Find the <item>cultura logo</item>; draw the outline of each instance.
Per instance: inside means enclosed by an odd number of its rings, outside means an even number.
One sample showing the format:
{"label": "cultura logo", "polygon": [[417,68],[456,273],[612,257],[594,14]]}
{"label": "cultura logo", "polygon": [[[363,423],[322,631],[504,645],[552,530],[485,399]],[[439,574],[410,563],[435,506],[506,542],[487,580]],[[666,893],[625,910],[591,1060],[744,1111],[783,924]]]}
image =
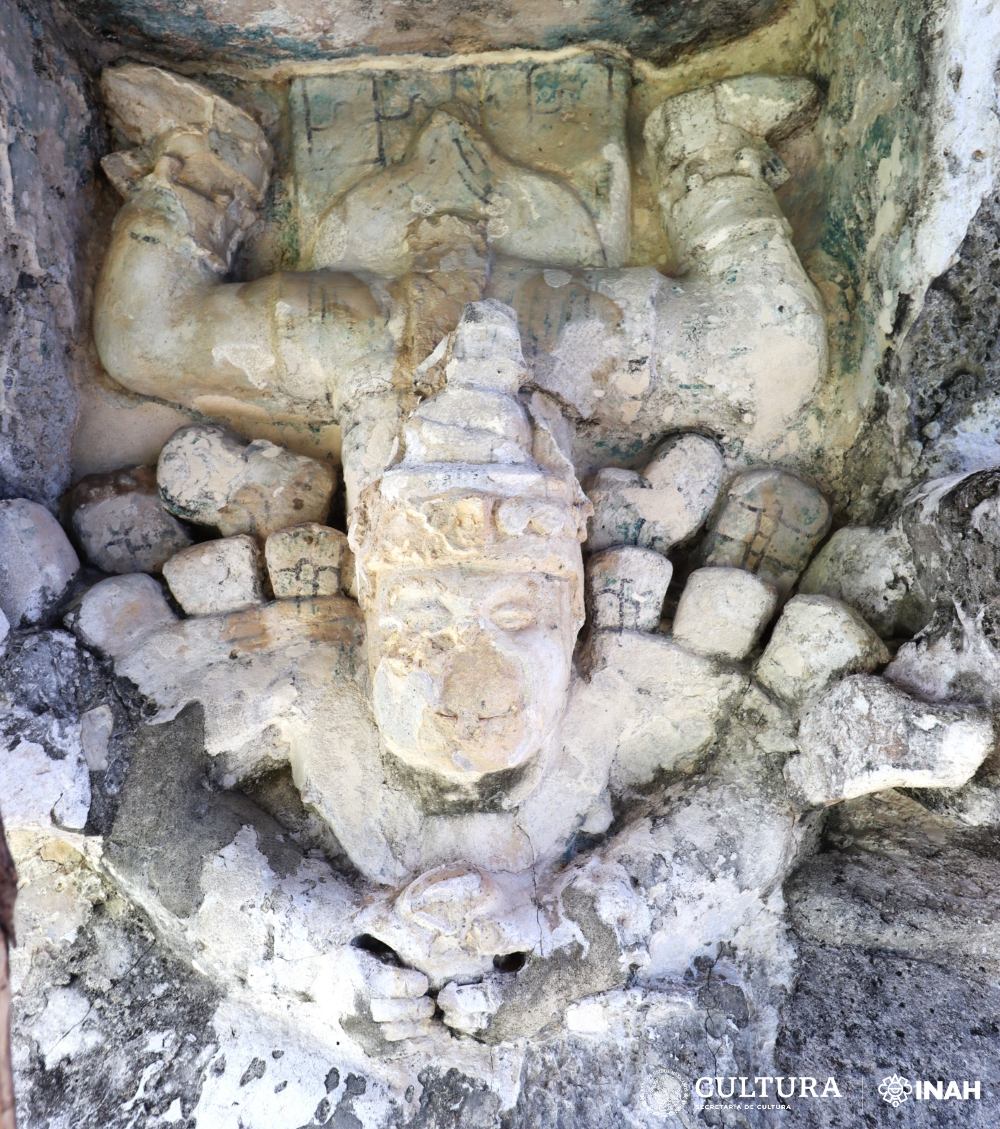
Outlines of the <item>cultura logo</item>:
{"label": "cultura logo", "polygon": [[884,1101],[896,1108],[906,1101],[912,1095],[914,1100],[920,1102],[934,1100],[956,1100],[961,1101],[981,1099],[981,1081],[917,1079],[912,1083],[900,1075],[894,1073],[882,1079],[878,1087],[878,1091]]}
{"label": "cultura logo", "polygon": [[895,1108],[905,1102],[912,1091],[912,1087],[908,1080],[896,1074],[892,1074],[882,1080],[878,1087],[879,1093],[884,1100]]}

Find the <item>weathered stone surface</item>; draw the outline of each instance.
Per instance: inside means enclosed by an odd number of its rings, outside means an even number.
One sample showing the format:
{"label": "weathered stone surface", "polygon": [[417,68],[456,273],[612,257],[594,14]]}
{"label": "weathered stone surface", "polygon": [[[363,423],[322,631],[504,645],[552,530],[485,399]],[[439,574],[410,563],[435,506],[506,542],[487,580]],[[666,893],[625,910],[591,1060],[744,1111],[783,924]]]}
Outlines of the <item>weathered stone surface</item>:
{"label": "weathered stone surface", "polygon": [[[136,1076],[120,1069],[120,1062],[142,1062],[147,1073],[141,1108],[145,1117],[168,1116],[195,1108],[202,1075],[219,1051],[211,1021],[220,994],[210,981],[163,951],[149,925],[123,897],[112,894],[76,851],[51,845],[34,850],[16,846],[22,875],[29,886],[18,900],[19,945],[12,960],[20,1004],[14,1051],[18,1080],[16,1096],[19,1124],[57,1124],[70,1108],[95,1115],[107,1129],[124,1129],[135,1116]],[[240,1062],[237,1073],[243,1074],[248,1062]]]}
{"label": "weathered stone surface", "polygon": [[[4,728],[7,735],[0,738],[0,769],[6,782],[4,790],[4,819],[8,827],[20,829],[47,829],[52,826],[79,831],[85,826],[89,812],[91,795],[88,765],[81,746],[79,725],[68,725],[52,718],[34,739],[23,734],[32,715],[15,709],[4,713]],[[32,728],[38,729],[37,720]]]}
{"label": "weathered stone surface", "polygon": [[239,610],[264,602],[263,574],[260,550],[253,538],[245,534],[219,539],[192,546],[173,557],[164,565],[163,573],[173,595],[188,615],[211,615]]}
{"label": "weathered stone surface", "polygon": [[591,625],[597,630],[654,631],[659,625],[665,596],[673,571],[670,561],[659,554],[648,549],[626,546],[606,550],[589,557],[587,564],[587,598]]}
{"label": "weathered stone surface", "polygon": [[157,573],[167,559],[192,543],[192,538],[182,523],[165,510],[158,494],[155,470],[149,467],[137,467],[103,475],[89,476],[78,483],[69,494],[68,501],[73,530],[88,560],[103,572],[115,574],[138,572]]}
{"label": "weathered stone surface", "polygon": [[747,569],[775,586],[781,596],[789,593],[829,526],[830,518],[829,506],[817,489],[793,475],[775,468],[741,474],[727,488],[725,501],[711,522],[703,549],[705,564]]}
{"label": "weathered stone surface", "polygon": [[824,849],[808,859],[790,879],[788,893],[795,929],[810,943],[853,946],[940,964],[976,977],[997,968],[998,900],[1000,869],[989,830],[973,830],[954,823],[946,814],[930,812],[912,796],[888,792],[845,803],[832,814],[826,832]]}
{"label": "weathered stone surface", "polygon": [[881,1112],[886,1125],[891,1116],[916,1118],[912,1094],[905,1106],[895,1111],[882,1100],[878,1087],[884,1077],[901,1072],[907,1080],[934,1079],[982,1080],[982,1100],[955,1102],[949,1112],[937,1102],[924,1108],[929,1115],[943,1115],[944,1123],[959,1117],[963,1129],[990,1129],[996,1118],[997,1104],[991,1083],[995,1036],[993,1025],[1000,998],[993,975],[955,970],[950,956],[939,961],[888,952],[881,946],[868,947],[863,937],[850,944],[800,941],[795,992],[783,1012],[776,1050],[775,1074],[788,1077],[803,1072],[823,1079],[834,1063],[839,1087],[848,1097],[841,1101],[802,1100],[794,1103],[795,1124],[803,1129],[856,1129],[859,1105]]}
{"label": "weathered stone surface", "polygon": [[695,12],[675,0],[654,10],[641,5],[618,6],[603,0],[584,0],[576,9],[553,9],[543,0],[528,0],[491,9],[473,7],[451,0],[426,11],[411,0],[394,0],[376,11],[355,0],[338,10],[338,19],[331,23],[329,12],[313,0],[292,0],[277,12],[258,0],[242,8],[238,16],[221,0],[211,0],[195,9],[144,9],[116,0],[105,3],[87,0],[79,14],[97,34],[125,40],[129,47],[149,48],[183,60],[197,51],[199,57],[244,64],[249,59],[266,64],[278,58],[313,61],[356,53],[436,55],[523,47],[549,49],[596,40],[614,41],[642,56],[666,62],[687,48],[716,44],[746,33],[768,20],[776,9],[772,0],[742,0],[726,6],[716,0]]}
{"label": "weathered stone surface", "polygon": [[777,607],[777,594],[772,586],[752,573],[739,568],[705,567],[692,573],[681,595],[672,626],[673,637],[684,647],[697,653],[737,661],[746,657],[754,647]]}
{"label": "weathered stone surface", "polygon": [[[219,144],[214,154],[221,168],[232,177],[237,196],[246,193],[259,198],[267,179],[271,158],[269,146],[259,125],[253,117],[199,84],[160,68],[128,63],[104,70],[102,77],[102,95],[116,130],[130,142],[142,146],[158,138],[163,138],[179,129],[204,134],[214,132],[219,141],[224,137],[225,145]],[[117,154],[105,160],[113,163],[109,175],[122,192],[144,173],[134,154],[124,163]]]}
{"label": "weathered stone surface", "polygon": [[0,243],[0,402],[4,423],[0,437],[0,498],[25,497],[52,506],[69,483],[71,447],[79,397],[77,386],[92,370],[87,348],[89,314],[87,289],[94,250],[89,236],[102,205],[96,163],[102,143],[100,120],[89,79],[76,58],[71,37],[62,35],[49,4],[8,7],[0,31],[0,102],[4,135],[0,199],[3,233]]}
{"label": "weathered stone surface", "polygon": [[111,658],[116,658],[129,652],[149,634],[176,621],[177,617],[167,602],[161,585],[149,575],[137,573],[109,578],[90,588],[66,618],[67,624],[83,642]]}
{"label": "weathered stone surface", "polygon": [[342,576],[347,570],[353,568],[353,557],[348,546],[346,534],[333,528],[315,523],[305,523],[269,534],[264,549],[268,575],[275,598],[337,595],[346,585]]}
{"label": "weathered stone surface", "polygon": [[99,705],[85,712],[80,719],[80,745],[89,770],[93,772],[106,772],[109,767],[109,745],[113,734],[115,721],[113,711],[108,705]]}
{"label": "weathered stone surface", "polygon": [[1000,366],[1000,314],[996,303],[1000,288],[1000,268],[995,251],[1000,240],[1000,188],[994,187],[982,202],[949,269],[931,284],[919,316],[903,342],[892,371],[907,396],[908,481],[986,469],[1000,464],[1000,432],[996,426],[1000,408],[995,387]]}
{"label": "weathered stone surface", "polygon": [[94,658],[65,631],[14,632],[0,658],[0,777],[3,781],[2,808],[8,835],[21,832],[46,838],[81,831],[87,823],[92,801],[91,779],[82,739],[82,716],[107,698],[106,676]]}
{"label": "weathered stone surface", "polygon": [[919,702],[882,678],[855,674],[838,683],[815,703],[803,717],[799,734],[799,754],[789,760],[785,773],[790,786],[804,805],[820,806],[890,788],[955,788],[967,782],[994,748],[995,734],[989,715],[967,706],[933,705]]}
{"label": "weathered stone surface", "polygon": [[844,603],[824,596],[800,596],[794,597],[786,604],[754,672],[756,679],[769,690],[790,704],[799,705],[826,689],[830,683],[851,674],[871,672],[889,662],[889,652],[870,626]]}
{"label": "weathered stone surface", "polygon": [[[771,189],[786,173],[766,144],[816,98],[811,82],[756,77],[685,92],[649,116],[650,104],[691,84],[688,73],[733,73],[741,57],[693,59],[668,77],[645,71],[629,113],[630,133],[647,117],[648,152],[640,165],[600,123],[623,110],[622,65],[588,65],[598,84],[568,103],[574,57],[563,55],[463,82],[460,67],[404,60],[373,87],[358,66],[294,81],[304,95],[289,135],[274,89],[217,77],[331,193],[326,157],[367,152],[371,177],[297,231],[274,222],[289,200],[284,168],[261,223],[293,232],[274,260],[293,267],[299,250],[386,274],[362,281],[256,268],[253,231],[234,262],[235,242],[255,217],[267,161],[246,175],[244,151],[225,152],[250,121],[183,81],[139,69],[133,108],[117,96],[120,123],[140,149],[108,162],[113,181],[132,191],[113,234],[101,345],[111,376],[143,395],[178,399],[215,420],[242,404],[270,437],[307,422],[316,443],[342,421],[349,521],[361,555],[361,607],[339,597],[291,599],[162,626],[121,657],[114,701],[82,700],[86,649],[50,641],[30,658],[15,632],[17,733],[58,762],[54,721],[73,725],[92,786],[84,834],[33,816],[38,854],[60,858],[67,880],[35,888],[56,906],[47,929],[81,933],[82,951],[51,961],[39,945],[18,1067],[34,1077],[29,1117],[121,1126],[145,1119],[253,1129],[290,1125],[504,1129],[714,1120],[683,1092],[697,1074],[773,1072],[772,1043],[796,968],[784,917],[783,884],[799,850],[819,843],[819,816],[797,820],[780,772],[795,743],[795,718],[729,659],[700,655],[617,614],[577,644],[583,613],[580,537],[587,513],[575,476],[614,461],[631,466],[671,428],[715,434],[732,468],[773,460],[812,471],[850,503],[843,439],[872,389],[846,352],[827,389],[824,314]],[[954,145],[920,148],[897,103],[917,86],[887,49],[886,82],[854,81],[853,58],[828,73],[834,110],[792,153],[798,174],[826,143],[868,155],[858,192],[830,216],[817,268],[834,331],[862,344],[868,366],[904,318],[928,253],[900,208],[942,209],[913,189],[918,153],[948,151],[947,166],[980,180],[969,144],[986,48],[946,76],[938,64],[967,30],[968,7],[888,13],[874,7],[823,12],[813,40],[817,61],[846,35],[863,55],[890,32],[935,86],[955,90]],[[991,502],[972,495],[925,564],[941,616],[956,595],[949,565],[972,577],[979,637],[926,636],[936,661],[910,673],[937,694],[985,695],[991,675]],[[108,990],[136,974],[169,977],[162,946],[204,969],[220,1001],[189,977],[169,984],[205,1003],[207,1021],[140,1042],[121,1028],[130,1006],[152,1024],[162,1015],[141,992]],[[676,280],[642,265],[606,270],[627,245],[628,187],[640,228],[658,192],[672,255],[692,269]],[[843,200],[851,177],[823,165],[790,198],[797,246],[813,239],[815,199]],[[530,367],[510,326],[483,310],[445,343],[462,303],[515,288]],[[138,687],[163,724],[122,755],[119,711]],[[788,514],[762,507],[775,523],[756,547],[795,580],[801,546],[779,544]],[[852,205],[912,266],[869,257]],[[930,842],[972,813],[954,802],[919,832]],[[115,925],[142,913],[156,925],[155,952]],[[789,25],[748,46],[755,69],[766,65]],[[641,234],[635,263],[665,262],[667,241]],[[988,762],[960,793],[987,796],[997,783]],[[916,16],[946,47],[916,52]],[[607,258],[585,273],[564,269],[600,247]],[[567,178],[588,205],[558,210]],[[840,290],[881,326],[857,326]],[[485,262],[490,246],[532,262]],[[410,968],[375,958],[381,940]],[[158,116],[173,83],[178,114]],[[283,827],[237,793],[242,783]],[[359,98],[323,99],[354,84]],[[103,932],[86,919],[102,903]],[[532,227],[522,201],[541,203]],[[717,604],[705,622],[734,618]],[[352,132],[356,112],[375,130]]]}
{"label": "weathered stone surface", "polygon": [[586,750],[593,757],[605,756],[608,743],[617,749],[610,775],[616,789],[646,785],[661,774],[695,769],[724,730],[748,681],[744,674],[716,660],[689,651],[661,634],[599,632],[592,643],[590,676],[585,688],[580,688],[580,703],[572,702],[567,724],[569,746]]}
{"label": "weathered stone surface", "polygon": [[329,465],[292,453],[262,439],[246,445],[220,427],[195,424],[176,433],[164,447],[157,468],[157,479],[164,504],[175,514],[195,523],[217,527],[223,536],[250,533],[262,538],[277,530],[305,521],[323,522],[327,516],[335,484],[335,473]]}
{"label": "weathered stone surface", "polygon": [[994,712],[1000,704],[1000,651],[997,647],[993,624],[994,604],[988,604],[976,615],[962,609],[958,614],[942,612],[914,639],[900,647],[885,673],[886,677],[911,693],[926,700],[944,702],[956,701],[980,705]]}
{"label": "weathered stone surface", "polygon": [[811,562],[799,584],[799,593],[822,595],[841,600],[857,611],[886,639],[912,634],[923,626],[928,616],[927,605],[918,576],[918,570],[908,540],[898,528],[848,526],[836,531]]}
{"label": "weathered stone surface", "polygon": [[688,434],[667,439],[640,473],[611,467],[597,472],[587,491],[595,511],[588,530],[588,550],[597,551],[616,545],[635,545],[665,554],[676,544],[689,538],[705,521],[716,499],[721,482],[723,466],[721,453],[713,442],[700,435]]}
{"label": "weathered stone surface", "polygon": [[[402,276],[423,264],[422,244],[440,241],[442,220],[481,238],[496,253],[559,268],[621,266],[627,257],[630,187],[623,174],[627,166],[625,118],[631,81],[629,69],[611,55],[583,53],[562,59],[513,61],[493,66],[475,62],[441,70],[361,70],[296,78],[291,90],[297,204],[304,223],[303,266]],[[550,113],[556,98],[562,110]]]}
{"label": "weathered stone surface", "polygon": [[61,526],[43,506],[25,499],[15,499],[0,502],[0,608],[13,626],[39,623],[58,605],[79,569],[79,559]]}
{"label": "weathered stone surface", "polygon": [[954,607],[956,591],[961,593],[961,603],[967,608],[989,606],[1000,594],[1000,503],[1000,468],[952,475],[921,482],[909,493],[895,520],[909,541],[918,572],[920,586],[930,608],[942,612]]}

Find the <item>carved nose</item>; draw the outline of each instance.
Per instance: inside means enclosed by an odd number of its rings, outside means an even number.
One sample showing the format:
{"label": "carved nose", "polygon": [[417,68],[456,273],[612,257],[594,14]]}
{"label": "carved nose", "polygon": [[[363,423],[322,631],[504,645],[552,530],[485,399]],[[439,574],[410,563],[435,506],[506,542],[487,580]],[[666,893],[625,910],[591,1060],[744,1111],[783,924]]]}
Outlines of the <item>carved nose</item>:
{"label": "carved nose", "polygon": [[520,701],[521,691],[518,667],[484,640],[478,644],[456,650],[452,655],[442,684],[441,697],[441,712],[458,717],[482,720],[501,716],[513,710]]}

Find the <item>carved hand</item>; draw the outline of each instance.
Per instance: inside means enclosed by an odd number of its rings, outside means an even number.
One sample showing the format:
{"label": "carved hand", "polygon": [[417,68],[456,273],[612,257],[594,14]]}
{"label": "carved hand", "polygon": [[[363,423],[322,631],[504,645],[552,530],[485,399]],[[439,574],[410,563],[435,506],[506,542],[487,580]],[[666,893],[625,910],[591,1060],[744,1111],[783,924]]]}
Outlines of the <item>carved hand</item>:
{"label": "carved hand", "polygon": [[360,998],[358,1002],[360,1011],[366,1011],[378,1026],[385,1040],[391,1042],[424,1037],[432,1033],[431,1021],[435,1008],[434,1000],[428,996],[429,981],[426,975],[413,969],[401,967],[393,962],[389,953],[385,957],[355,947],[350,952],[351,969]]}

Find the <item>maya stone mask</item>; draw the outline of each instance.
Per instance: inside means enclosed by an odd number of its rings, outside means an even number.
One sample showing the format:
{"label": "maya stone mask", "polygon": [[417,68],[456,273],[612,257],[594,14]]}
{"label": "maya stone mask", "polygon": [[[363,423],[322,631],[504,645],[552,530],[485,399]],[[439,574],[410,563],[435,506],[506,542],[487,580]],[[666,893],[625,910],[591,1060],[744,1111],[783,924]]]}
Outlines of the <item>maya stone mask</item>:
{"label": "maya stone mask", "polygon": [[515,397],[526,375],[513,313],[496,302],[470,305],[452,341],[445,388],[415,409],[404,428],[399,460],[364,491],[352,517],[350,538],[357,556],[359,598],[365,612],[375,717],[388,748],[411,767],[463,780],[521,765],[543,747],[562,711],[577,633],[583,621],[582,543],[589,508],[570,466],[547,429]]}

